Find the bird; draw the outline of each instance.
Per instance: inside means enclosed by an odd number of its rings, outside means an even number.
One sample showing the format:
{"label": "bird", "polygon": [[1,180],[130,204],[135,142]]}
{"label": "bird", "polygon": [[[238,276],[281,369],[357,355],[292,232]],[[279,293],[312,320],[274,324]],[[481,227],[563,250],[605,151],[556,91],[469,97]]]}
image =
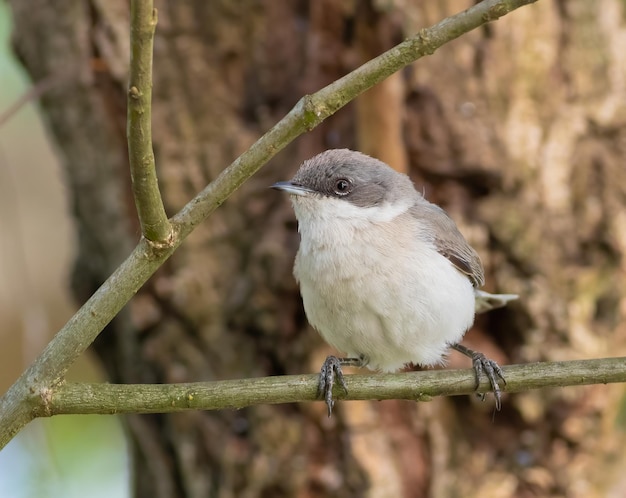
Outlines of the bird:
{"label": "bird", "polygon": [[494,394],[496,409],[501,407],[501,389],[497,379],[506,382],[501,368],[495,361],[460,344],[461,339],[474,322],[475,314],[502,306],[519,297],[514,294],[491,294],[479,289],[484,283],[484,270],[479,256],[462,235],[455,223],[443,209],[425,199],[408,177],[379,160],[359,152],[347,149],[330,149],[304,161],[291,180],[274,183],[272,188],[288,193],[297,219],[300,243],[292,271],[298,283],[307,320],[329,345],[347,356],[328,355],[320,371],[318,394],[326,403],[330,417],[334,406],[332,390],[336,379],[347,394],[342,366],[356,366],[384,372],[395,372],[408,365],[431,366],[444,363],[448,350],[452,348],[471,358],[476,377],[476,389],[483,374],[488,378]]}

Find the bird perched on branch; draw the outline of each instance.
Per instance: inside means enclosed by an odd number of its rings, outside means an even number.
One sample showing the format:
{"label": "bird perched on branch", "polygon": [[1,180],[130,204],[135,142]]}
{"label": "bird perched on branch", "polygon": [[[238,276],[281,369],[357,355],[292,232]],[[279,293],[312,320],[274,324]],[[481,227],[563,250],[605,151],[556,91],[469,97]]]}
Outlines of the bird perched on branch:
{"label": "bird perched on branch", "polygon": [[449,348],[453,348],[472,359],[478,382],[483,373],[489,380],[499,409],[501,396],[498,378],[504,381],[502,371],[496,362],[459,344],[464,335],[474,322],[475,313],[503,306],[518,296],[509,294],[491,294],[477,289],[484,284],[483,268],[479,257],[444,210],[426,200],[414,187],[410,179],[378,160],[358,152],[342,149],[326,151],[304,162],[291,181],[275,183],[272,187],[289,193],[297,218],[301,241],[294,265],[294,274],[299,284],[306,315],[311,324],[333,348],[346,354],[345,359],[330,355],[322,365],[319,389],[327,404],[329,417],[333,409],[332,387],[336,378],[347,392],[341,367],[348,364],[392,373],[411,363],[426,366],[442,363]]}

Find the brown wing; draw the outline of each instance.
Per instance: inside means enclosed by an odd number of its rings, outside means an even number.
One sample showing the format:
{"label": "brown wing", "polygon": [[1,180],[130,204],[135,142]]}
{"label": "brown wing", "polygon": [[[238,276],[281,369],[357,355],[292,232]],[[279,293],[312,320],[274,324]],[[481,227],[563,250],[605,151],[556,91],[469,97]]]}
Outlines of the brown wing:
{"label": "brown wing", "polygon": [[433,235],[433,241],[439,253],[448,259],[459,271],[467,276],[476,288],[481,287],[484,283],[484,272],[481,261],[477,253],[467,242],[452,219],[448,216],[446,212],[438,206],[421,198],[419,203],[412,208],[412,214],[423,222],[428,223],[431,227]]}

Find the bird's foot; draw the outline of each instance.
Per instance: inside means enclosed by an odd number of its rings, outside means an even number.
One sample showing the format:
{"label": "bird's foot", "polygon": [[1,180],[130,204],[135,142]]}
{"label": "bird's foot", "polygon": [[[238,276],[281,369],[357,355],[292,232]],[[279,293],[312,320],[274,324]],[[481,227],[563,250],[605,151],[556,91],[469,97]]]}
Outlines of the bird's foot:
{"label": "bird's foot", "polygon": [[[477,352],[459,344],[451,346],[453,349],[469,357],[472,361],[473,367],[476,374],[476,390],[478,390],[481,378],[484,374],[489,381],[494,394],[495,406],[498,411],[501,409],[501,390],[498,381],[500,378],[506,386],[506,380],[500,367],[497,362],[486,357],[483,353]],[[484,393],[479,393],[482,399],[484,399]]]}
{"label": "bird's foot", "polygon": [[356,358],[340,358],[331,355],[327,357],[322,366],[319,379],[318,388],[318,397],[325,399],[328,410],[328,417],[331,417],[334,403],[332,392],[334,384],[336,379],[339,383],[346,394],[348,393],[347,388],[342,370],[342,366],[363,366],[367,363],[364,357]]}

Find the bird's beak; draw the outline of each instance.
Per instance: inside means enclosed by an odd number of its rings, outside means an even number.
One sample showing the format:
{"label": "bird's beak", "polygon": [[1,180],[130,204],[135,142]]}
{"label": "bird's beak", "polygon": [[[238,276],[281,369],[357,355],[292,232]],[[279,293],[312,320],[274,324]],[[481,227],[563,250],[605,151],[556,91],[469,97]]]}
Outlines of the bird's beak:
{"label": "bird's beak", "polygon": [[282,181],[271,185],[271,188],[283,191],[287,193],[292,195],[303,196],[307,196],[313,193],[312,190],[303,186],[295,184],[289,181]]}

